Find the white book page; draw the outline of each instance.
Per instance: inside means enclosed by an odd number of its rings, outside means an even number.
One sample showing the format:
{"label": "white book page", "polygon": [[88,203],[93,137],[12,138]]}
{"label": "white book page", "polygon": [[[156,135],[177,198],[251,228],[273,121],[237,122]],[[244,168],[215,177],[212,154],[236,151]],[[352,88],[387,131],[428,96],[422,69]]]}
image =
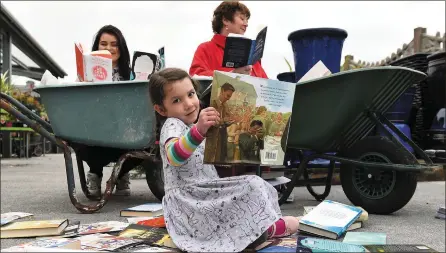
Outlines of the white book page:
{"label": "white book page", "polygon": [[354,219],[357,214],[357,212],[351,210],[338,205],[324,202],[320,204],[306,215],[304,216],[303,220],[310,221],[322,226],[330,226],[343,227],[347,225],[350,221]]}
{"label": "white book page", "polygon": [[324,65],[322,61],[318,61],[302,78],[298,81],[298,83],[311,80],[314,79],[319,78],[330,75],[331,73],[331,71]]}

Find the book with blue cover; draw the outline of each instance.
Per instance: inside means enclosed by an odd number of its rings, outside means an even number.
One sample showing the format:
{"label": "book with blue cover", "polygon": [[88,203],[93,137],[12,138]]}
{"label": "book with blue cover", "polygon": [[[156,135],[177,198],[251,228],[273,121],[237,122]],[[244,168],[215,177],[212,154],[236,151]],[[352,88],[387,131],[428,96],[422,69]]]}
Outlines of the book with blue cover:
{"label": "book with blue cover", "polygon": [[344,204],[329,200],[326,200],[322,202],[307,214],[300,220],[299,230],[303,232],[320,236],[336,240],[345,233],[352,223],[354,223],[360,216],[363,210],[357,207]]}
{"label": "book with blue cover", "polygon": [[314,252],[320,253],[325,252],[329,253],[336,252],[368,252],[363,246],[359,245],[350,244],[337,241],[318,238],[299,236],[297,239],[296,253],[316,253]]}
{"label": "book with blue cover", "polygon": [[386,235],[385,233],[365,232],[347,232],[343,240],[343,242],[351,244],[362,245],[377,245],[386,244]]}

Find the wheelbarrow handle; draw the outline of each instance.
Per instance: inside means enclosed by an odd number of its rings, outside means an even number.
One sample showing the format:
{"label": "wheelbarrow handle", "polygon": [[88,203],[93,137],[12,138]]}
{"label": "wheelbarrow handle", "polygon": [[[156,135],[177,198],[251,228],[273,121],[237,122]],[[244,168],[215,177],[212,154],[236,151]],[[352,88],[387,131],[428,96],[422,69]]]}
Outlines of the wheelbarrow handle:
{"label": "wheelbarrow handle", "polygon": [[[43,125],[32,120],[11,106],[7,101],[8,100],[2,98],[0,101],[0,108],[4,109],[6,111],[17,118],[22,122],[27,125],[31,128],[36,132],[43,136],[53,143],[62,148],[61,143],[58,143],[55,138],[54,135],[47,131],[46,129],[42,128]],[[26,108],[31,114],[35,114],[30,111]],[[20,106],[24,106],[20,104],[19,102]],[[37,114],[36,117],[38,117]]]}
{"label": "wheelbarrow handle", "polygon": [[[48,132],[53,133],[53,131],[50,124],[42,119],[37,115],[30,110],[28,108],[12,97],[4,93],[0,93],[1,100],[2,99],[3,99],[7,101],[17,108],[18,110],[19,111],[31,119],[35,120],[38,123],[45,128]],[[2,108],[6,110],[6,109],[2,107]],[[15,116],[17,115],[12,114]]]}

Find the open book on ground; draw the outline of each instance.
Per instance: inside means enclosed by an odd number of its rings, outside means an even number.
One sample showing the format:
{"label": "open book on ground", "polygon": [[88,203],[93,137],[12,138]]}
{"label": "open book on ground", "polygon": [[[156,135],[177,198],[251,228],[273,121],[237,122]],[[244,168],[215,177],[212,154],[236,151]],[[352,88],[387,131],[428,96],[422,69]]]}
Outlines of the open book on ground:
{"label": "open book on ground", "polygon": [[281,147],[282,138],[286,124],[291,113],[294,98],[295,84],[233,73],[214,71],[210,102],[210,106],[216,108],[220,113],[221,120],[218,125],[210,128],[206,136],[204,162],[208,164],[243,164],[266,165],[283,165],[284,153]]}
{"label": "open book on ground", "polygon": [[236,68],[254,64],[262,58],[265,46],[266,35],[267,31],[267,27],[264,27],[258,34],[255,40],[248,38],[231,34],[226,37],[226,42],[225,46],[222,66],[230,68]]}
{"label": "open book on ground", "polygon": [[9,213],[5,213],[1,214],[1,226],[5,225],[19,219],[26,217],[32,216],[34,215],[30,213],[18,212],[7,212]]}

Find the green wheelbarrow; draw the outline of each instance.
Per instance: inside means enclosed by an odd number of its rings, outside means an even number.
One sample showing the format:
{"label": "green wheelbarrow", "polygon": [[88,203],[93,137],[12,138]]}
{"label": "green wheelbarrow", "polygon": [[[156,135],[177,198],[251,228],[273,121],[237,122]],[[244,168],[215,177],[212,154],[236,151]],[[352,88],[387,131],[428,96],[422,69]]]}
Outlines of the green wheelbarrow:
{"label": "green wheelbarrow", "polygon": [[[299,164],[279,202],[283,204],[302,175],[308,190],[317,200],[325,199],[330,191],[335,162],[340,163],[340,179],[343,190],[347,197],[354,205],[360,206],[372,214],[389,214],[401,209],[410,201],[417,187],[417,173],[435,166],[427,155],[422,150],[387,119],[383,115],[409,87],[425,78],[425,73],[401,67],[378,67],[341,72],[327,77],[297,84],[292,114],[287,126],[289,130],[287,138],[282,143],[282,147],[289,153],[297,154],[300,158]],[[319,195],[312,187],[312,181],[308,177],[308,163],[317,158],[325,159],[330,161],[325,182],[325,191]],[[407,150],[400,140],[409,144],[418,156],[424,160],[425,164],[421,165],[413,154]],[[387,137],[375,136],[376,127],[387,133]],[[309,155],[303,157],[303,151],[312,151]]]}
{"label": "green wheelbarrow", "polygon": [[[417,174],[426,169],[433,169],[435,166],[427,155],[388,120],[383,115],[408,88],[426,77],[424,73],[401,67],[378,67],[354,70],[337,73],[330,76],[296,84],[294,103],[291,117],[284,132],[289,134],[282,137],[282,147],[287,158],[285,162],[286,170],[291,176],[291,180],[286,186],[280,197],[279,203],[284,204],[295,186],[305,185],[316,200],[323,201],[330,193],[335,163],[340,164],[340,179],[345,194],[354,205],[361,206],[370,213],[379,214],[389,214],[402,208],[410,201],[416,189],[417,183]],[[326,178],[318,179],[309,179],[309,163],[316,159],[324,159],[329,161]],[[399,139],[409,144],[418,156],[424,160],[425,164],[421,165],[413,154],[406,149]],[[324,193],[316,193],[312,186],[325,184]],[[379,127],[388,135],[385,137],[377,136],[372,133]],[[208,91],[203,94],[202,100],[209,103],[210,95]],[[261,174],[260,167],[257,174]]]}
{"label": "green wheelbarrow", "polygon": [[[297,84],[293,112],[289,126],[289,136],[286,148],[287,152],[309,150],[314,154],[302,158],[299,167],[293,171],[292,179],[279,202],[283,204],[302,175],[306,175],[307,163],[315,158],[329,159],[331,163],[328,173],[331,178],[335,161],[340,162],[342,183],[345,193],[354,204],[362,206],[371,213],[390,213],[404,206],[411,199],[416,187],[416,174],[422,170],[432,168],[432,162],[414,143],[409,140],[382,116],[382,112],[386,111],[409,86],[425,77],[423,73],[400,67],[382,67],[338,73],[328,77]],[[0,106],[62,149],[64,153],[69,195],[71,201],[77,210],[83,213],[92,213],[101,209],[107,202],[115,186],[117,178],[125,162],[131,160],[139,160],[146,170],[146,177],[150,188],[158,199],[162,199],[164,192],[162,165],[160,158],[157,131],[160,127],[148,95],[148,82],[140,81],[123,82],[50,85],[36,88],[46,109],[51,124],[47,123],[11,97],[2,93]],[[86,146],[93,147],[105,153],[109,152],[114,154],[110,159],[116,162],[103,194],[96,204],[91,205],[81,204],[76,195],[71,152]],[[386,124],[404,140],[410,143],[425,161],[427,165],[419,165],[413,155],[387,131],[389,138],[368,137],[368,133],[376,126],[381,127]],[[81,156],[77,156],[78,169],[83,192],[88,198],[92,199],[86,186],[84,170]],[[377,181],[373,190],[365,184],[359,184],[371,175]],[[325,192],[320,195],[313,192],[320,199],[324,199],[330,190],[331,180],[327,180]],[[209,95],[205,91],[200,97],[204,108],[209,102]],[[336,152],[336,155],[327,155],[326,152]],[[312,190],[309,181],[307,187]]]}

